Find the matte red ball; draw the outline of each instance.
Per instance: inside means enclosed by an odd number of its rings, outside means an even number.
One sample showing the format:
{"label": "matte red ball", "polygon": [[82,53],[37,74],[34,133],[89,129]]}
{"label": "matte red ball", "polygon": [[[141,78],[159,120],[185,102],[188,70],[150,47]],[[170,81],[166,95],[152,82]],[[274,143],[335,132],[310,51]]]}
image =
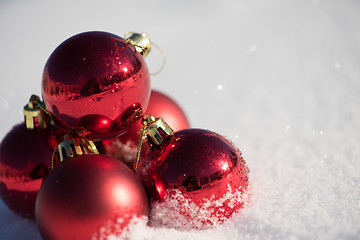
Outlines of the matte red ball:
{"label": "matte red ball", "polygon": [[113,137],[124,132],[136,123],[141,117],[143,112],[146,108],[150,94],[150,79],[148,69],[144,60],[134,47],[121,37],[105,32],[84,32],[69,38],[56,48],[47,61],[43,71],[42,88],[43,99],[47,108],[53,115],[56,122],[63,127],[70,130],[87,139],[103,139]]}
{"label": "matte red ball", "polygon": [[[166,212],[166,208],[178,209],[176,212],[172,211],[159,218],[162,222],[177,227],[172,223],[177,221],[183,217],[184,221],[183,225],[190,223],[192,228],[203,228],[209,225],[220,223],[231,217],[237,211],[243,207],[249,183],[248,178],[248,174],[249,170],[239,150],[223,137],[211,131],[199,129],[187,129],[175,133],[169,144],[157,151],[153,151],[149,158],[142,161],[140,165],[139,176],[144,184],[150,199],[160,202],[161,210]],[[159,221],[155,214],[153,221]],[[174,214],[183,215],[172,218]],[[166,201],[171,201],[171,204],[166,204]],[[166,223],[166,218],[170,220]]]}
{"label": "matte red ball", "polygon": [[111,158],[101,155],[81,155],[65,160],[53,170],[45,179],[39,192],[36,203],[36,219],[38,228],[43,239],[88,239],[104,237],[102,234],[120,234],[128,225],[130,220],[134,217],[141,217],[148,216],[148,201],[143,186],[132,171],[121,162]]}
{"label": "matte red ball", "polygon": [[5,136],[0,145],[0,197],[11,210],[23,217],[34,218],[35,203],[37,195],[44,177],[47,173],[53,150],[54,144],[54,138],[53,133],[50,129],[44,130],[39,128],[31,130],[26,129],[24,122],[17,125]]}
{"label": "matte red ball", "polygon": [[[151,115],[155,117],[159,117],[163,118],[168,125],[175,131],[186,129],[190,127],[190,125],[186,115],[183,110],[173,99],[166,95],[156,90],[152,90],[148,106],[145,113]],[[140,134],[141,126],[141,120],[136,125],[132,127],[126,132],[124,134],[112,139],[106,140],[101,143],[101,149],[104,154],[122,161],[131,168],[133,167],[136,157]]]}

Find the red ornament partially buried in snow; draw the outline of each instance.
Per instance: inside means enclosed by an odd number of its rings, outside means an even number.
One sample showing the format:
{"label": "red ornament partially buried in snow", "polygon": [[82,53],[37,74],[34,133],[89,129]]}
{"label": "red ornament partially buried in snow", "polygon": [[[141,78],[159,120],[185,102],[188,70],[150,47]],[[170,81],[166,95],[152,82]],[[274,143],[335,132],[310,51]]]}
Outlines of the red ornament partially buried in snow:
{"label": "red ornament partially buried in snow", "polygon": [[202,229],[212,225],[220,223],[231,217],[237,211],[242,208],[247,198],[248,190],[248,176],[249,170],[239,150],[223,137],[211,131],[199,129],[187,129],[175,133],[168,142],[158,150],[154,150],[148,159],[140,163],[138,174],[144,185],[150,198],[159,202],[152,205],[152,225],[165,225],[169,227]]}
{"label": "red ornament partially buried in snow", "polygon": [[117,235],[122,233],[129,224],[132,218],[148,216],[148,201],[142,185],[133,172],[121,162],[105,156],[96,154],[86,154],[82,155],[78,155],[72,158],[66,159],[49,174],[44,181],[39,192],[36,202],[36,220],[38,228],[43,239],[63,240],[64,239],[105,239],[110,235]]}
{"label": "red ornament partially buried in snow", "polygon": [[147,66],[142,56],[131,44],[121,37],[105,32],[86,32],[71,37],[58,46],[48,59],[43,72],[42,93],[45,104],[49,112],[53,115],[56,122],[63,127],[86,139],[101,139],[113,137],[122,133],[137,122],[146,108],[150,94],[150,79]]}

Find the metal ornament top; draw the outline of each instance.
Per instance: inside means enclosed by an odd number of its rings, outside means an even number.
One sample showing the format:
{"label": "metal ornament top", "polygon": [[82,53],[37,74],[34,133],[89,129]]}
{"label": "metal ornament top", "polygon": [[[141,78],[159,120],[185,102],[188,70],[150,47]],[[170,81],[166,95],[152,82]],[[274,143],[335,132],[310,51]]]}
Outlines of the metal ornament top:
{"label": "metal ornament top", "polygon": [[30,98],[30,99],[28,104],[24,106],[23,113],[24,111],[25,124],[26,128],[31,130],[35,128],[37,128],[46,129],[50,124],[49,118],[46,113],[45,106],[38,96],[34,95],[33,94]]}
{"label": "metal ornament top", "polygon": [[[138,52],[144,57],[150,52],[151,46],[150,37],[145,33],[140,33],[142,34],[131,32],[125,33],[126,40],[128,42],[135,47],[136,51]],[[130,34],[130,36],[128,37],[126,37],[126,36]]]}

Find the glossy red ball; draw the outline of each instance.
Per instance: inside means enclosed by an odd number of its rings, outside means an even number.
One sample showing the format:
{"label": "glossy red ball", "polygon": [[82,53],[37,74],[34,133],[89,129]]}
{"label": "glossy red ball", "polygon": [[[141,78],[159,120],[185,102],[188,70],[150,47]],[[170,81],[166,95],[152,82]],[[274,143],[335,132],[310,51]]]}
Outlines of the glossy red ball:
{"label": "glossy red ball", "polygon": [[156,118],[160,117],[176,132],[185,129],[190,128],[190,125],[186,115],[182,108],[173,99],[166,95],[156,90],[152,90],[148,106],[146,110],[146,114],[152,115]]}
{"label": "glossy red ball", "polygon": [[[152,90],[148,106],[145,113],[151,115],[155,117],[159,117],[163,118],[170,127],[175,131],[186,129],[190,127],[190,125],[186,115],[182,109],[173,99],[166,95],[156,90]],[[124,134],[112,139],[104,140],[100,145],[101,150],[104,154],[122,161],[131,168],[133,167],[136,157],[140,134],[141,126],[141,120],[136,125],[132,127],[126,132]]]}
{"label": "glossy red ball", "polygon": [[0,145],[0,197],[9,208],[14,212],[24,217],[34,218],[35,203],[37,195],[44,177],[48,173],[48,169],[56,139],[53,135],[50,129],[45,130],[38,128],[32,130],[28,130],[23,123],[17,125],[5,136]]}
{"label": "glossy red ball", "polygon": [[[139,177],[143,182],[149,196],[153,200],[162,202],[171,201],[171,204],[163,204],[161,211],[165,211],[168,206],[177,210],[164,215],[171,220],[166,223],[173,227],[173,214],[180,214],[184,219],[185,225],[189,223],[195,228],[201,228],[224,221],[229,218],[238,210],[243,206],[249,183],[248,178],[248,168],[239,150],[223,137],[211,131],[199,129],[187,129],[175,133],[170,143],[157,151],[153,151],[149,158],[140,164]],[[158,222],[159,218],[154,214],[153,220]],[[162,223],[167,221],[161,216]],[[180,217],[175,216],[176,220],[180,219]]]}
{"label": "glossy red ball", "polygon": [[86,32],[73,36],[65,41],[56,48],[47,61],[43,71],[42,88],[43,99],[47,108],[53,115],[56,122],[63,127],[72,131],[86,139],[103,139],[113,137],[124,132],[136,123],[141,117],[143,112],[146,108],[150,94],[150,79],[148,69],[144,60],[134,47],[121,37],[105,32]]}
{"label": "glossy red ball", "polygon": [[103,237],[102,234],[120,234],[128,225],[130,220],[134,217],[139,217],[148,216],[148,201],[143,186],[132,171],[121,162],[102,155],[81,155],[65,160],[59,165],[47,176],[42,185],[37,198],[35,214],[38,228],[43,239],[89,239]]}

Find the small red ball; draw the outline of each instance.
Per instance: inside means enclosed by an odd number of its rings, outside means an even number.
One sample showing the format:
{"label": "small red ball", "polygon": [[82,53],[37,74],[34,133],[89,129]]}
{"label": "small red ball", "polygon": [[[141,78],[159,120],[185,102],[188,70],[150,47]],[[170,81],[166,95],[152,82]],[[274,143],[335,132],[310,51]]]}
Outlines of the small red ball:
{"label": "small red ball", "polygon": [[0,197],[9,208],[14,212],[24,217],[34,218],[35,203],[37,195],[44,177],[47,173],[53,150],[55,138],[50,128],[45,130],[38,128],[29,131],[23,123],[17,125],[5,136],[0,145]]}
{"label": "small red ball", "polygon": [[113,137],[124,132],[141,118],[143,112],[146,108],[150,93],[150,79],[148,69],[144,60],[134,47],[121,37],[105,32],[86,32],[71,37],[58,46],[48,59],[43,71],[42,88],[42,94],[46,107],[53,115],[56,122],[64,128],[72,130],[83,138],[92,139],[101,139]]}
{"label": "small red ball", "polygon": [[[248,187],[248,168],[239,150],[223,137],[213,132],[200,129],[187,129],[175,133],[173,138],[168,145],[157,151],[153,151],[149,158],[145,161],[140,162],[139,177],[142,181],[148,194],[150,199],[160,201],[162,214],[158,215],[152,215],[152,220],[158,224],[159,222],[172,227],[187,226],[191,228],[204,228],[213,224],[221,223],[230,217],[243,206]],[[178,224],[179,219],[183,219],[182,224]]]}
{"label": "small red ball", "polygon": [[134,217],[139,217],[148,216],[148,201],[143,186],[132,171],[121,162],[111,158],[101,155],[81,155],[65,160],[59,165],[47,176],[42,185],[37,198],[35,214],[38,228],[43,239],[89,239],[103,237],[102,234],[120,234],[128,225],[130,220]]}
{"label": "small red ball", "polygon": [[[149,102],[147,109],[145,113],[151,115],[155,117],[159,117],[163,118],[168,125],[175,131],[183,130],[190,127],[189,122],[184,112],[180,106],[172,99],[168,96],[156,90],[152,90]],[[141,120],[136,125],[132,127],[122,135],[115,138],[102,141],[99,147],[104,154],[122,161],[128,166],[132,168],[136,159],[137,150],[139,141],[141,126]]]}
{"label": "small red ball", "polygon": [[189,128],[190,126],[189,122],[186,115],[182,109],[173,99],[166,95],[156,90],[152,90],[148,106],[146,110],[146,114],[152,115],[156,118],[161,117],[175,132],[178,131]]}

